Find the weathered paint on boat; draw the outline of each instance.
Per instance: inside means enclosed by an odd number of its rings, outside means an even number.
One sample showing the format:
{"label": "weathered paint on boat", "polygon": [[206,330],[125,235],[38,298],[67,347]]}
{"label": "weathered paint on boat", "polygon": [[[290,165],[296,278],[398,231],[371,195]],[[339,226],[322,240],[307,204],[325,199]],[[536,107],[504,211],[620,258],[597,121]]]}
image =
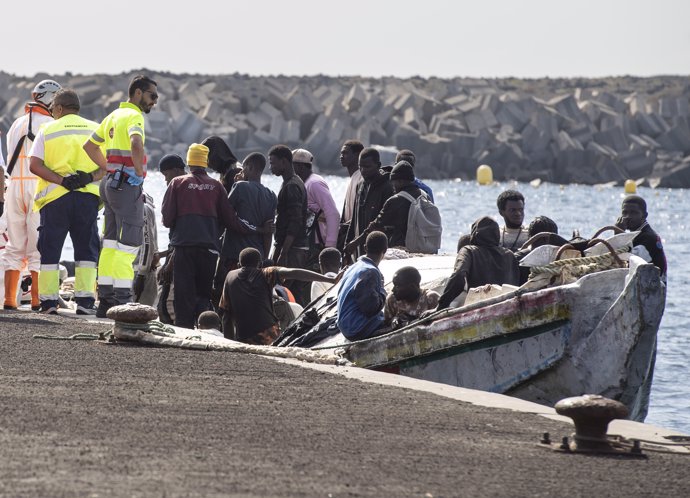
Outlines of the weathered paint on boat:
{"label": "weathered paint on boat", "polygon": [[630,269],[614,269],[586,275],[572,284],[522,294],[518,292],[507,296],[505,300],[482,306],[447,310],[429,319],[385,335],[352,343],[339,336],[322,343],[318,349],[338,348],[340,354],[358,366],[395,372],[415,378],[506,394],[552,406],[560,399],[585,393],[601,394],[623,402],[630,408],[632,420],[643,420],[646,414],[656,348],[656,335],[665,304],[665,287],[655,266],[647,264],[633,264]]}

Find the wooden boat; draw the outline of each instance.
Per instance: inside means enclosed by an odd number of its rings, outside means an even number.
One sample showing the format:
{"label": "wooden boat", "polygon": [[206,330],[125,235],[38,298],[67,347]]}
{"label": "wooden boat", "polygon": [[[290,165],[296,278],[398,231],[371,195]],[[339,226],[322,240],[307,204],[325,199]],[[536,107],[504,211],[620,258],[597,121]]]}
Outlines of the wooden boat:
{"label": "wooden boat", "polygon": [[[631,420],[643,421],[647,412],[656,351],[656,336],[665,305],[665,286],[656,267],[635,256],[629,256],[629,266],[586,274],[572,283],[534,290],[524,287],[500,296],[457,308],[444,310],[402,328],[378,337],[352,342],[339,333],[314,345],[312,349],[330,351],[360,367],[388,371],[415,378],[469,388],[501,393],[552,406],[562,398],[583,394],[600,394],[628,405]],[[388,283],[398,267],[412,265],[421,270],[423,287],[439,287],[451,272],[454,256],[429,256],[383,261],[380,267]],[[321,304],[333,298],[334,288]]]}

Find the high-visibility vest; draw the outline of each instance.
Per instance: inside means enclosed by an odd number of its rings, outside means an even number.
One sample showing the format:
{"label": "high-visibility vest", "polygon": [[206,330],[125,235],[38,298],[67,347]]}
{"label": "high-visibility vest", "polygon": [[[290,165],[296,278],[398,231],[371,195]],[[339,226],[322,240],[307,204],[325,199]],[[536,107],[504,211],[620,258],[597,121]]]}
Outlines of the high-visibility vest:
{"label": "high-visibility vest", "polygon": [[[122,168],[125,173],[131,175],[135,174],[132,158],[131,143],[130,139],[132,135],[140,135],[145,141],[144,126],[144,117],[138,106],[129,102],[122,102],[119,107],[105,118],[91,136],[90,140],[97,145],[104,147],[106,152],[107,168],[110,173]],[[144,177],[146,173],[146,156],[144,162]]]}
{"label": "high-visibility vest", "polygon": [[[47,168],[63,177],[81,171],[91,173],[98,170],[98,166],[91,160],[83,148],[83,144],[86,138],[92,134],[98,124],[74,114],[68,114],[55,121],[44,124],[41,128],[44,135],[44,163]],[[66,188],[39,177],[34,203],[34,210],[37,211],[47,204],[61,197],[69,192]],[[94,182],[77,190],[99,196],[99,182]]]}

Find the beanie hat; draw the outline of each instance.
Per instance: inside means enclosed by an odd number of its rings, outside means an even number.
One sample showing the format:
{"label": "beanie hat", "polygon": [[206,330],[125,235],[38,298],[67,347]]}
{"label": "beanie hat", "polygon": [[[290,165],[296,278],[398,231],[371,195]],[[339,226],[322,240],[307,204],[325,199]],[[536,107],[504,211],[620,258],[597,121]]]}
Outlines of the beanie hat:
{"label": "beanie hat", "polygon": [[167,154],[160,159],[158,167],[160,172],[168,171],[174,169],[185,169],[185,164],[183,160],[179,155],[175,154]]}
{"label": "beanie hat", "polygon": [[415,176],[413,168],[411,164],[407,161],[399,161],[393,168],[391,173],[390,180],[406,180],[412,182],[415,180]]}
{"label": "beanie hat", "polygon": [[312,165],[313,161],[313,156],[308,150],[304,149],[297,149],[292,151],[292,163],[300,163]]}
{"label": "beanie hat", "polygon": [[204,168],[208,166],[208,160],[209,148],[201,144],[193,143],[189,148],[187,154],[187,163],[190,167],[193,166],[204,167]]}

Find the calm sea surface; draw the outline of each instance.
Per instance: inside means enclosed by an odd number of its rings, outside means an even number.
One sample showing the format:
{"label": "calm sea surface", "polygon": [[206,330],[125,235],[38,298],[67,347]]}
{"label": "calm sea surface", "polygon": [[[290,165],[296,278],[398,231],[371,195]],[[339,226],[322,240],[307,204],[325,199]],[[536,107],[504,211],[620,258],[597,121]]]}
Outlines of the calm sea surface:
{"label": "calm sea surface", "polygon": [[[649,413],[646,421],[652,424],[675,429],[690,434],[690,311],[687,307],[690,290],[690,280],[687,260],[690,256],[690,236],[685,215],[690,208],[690,198],[685,190],[655,190],[641,187],[638,191],[648,202],[649,223],[662,237],[669,266],[667,302],[658,337],[658,352]],[[444,222],[443,251],[454,252],[459,234],[468,233],[472,222],[481,216],[487,215],[494,216],[500,223],[495,202],[499,193],[508,188],[515,188],[521,191],[526,199],[525,225],[536,216],[546,215],[558,223],[560,233],[568,238],[575,229],[584,237],[590,237],[600,227],[614,223],[619,214],[621,201],[624,196],[622,188],[603,188],[575,185],[564,186],[545,184],[535,188],[528,184],[506,183],[482,187],[473,182],[446,180],[427,182],[432,188]],[[159,211],[165,189],[162,175],[154,171],[147,178],[145,188],[154,198]],[[326,176],[337,206],[341,208],[345,190],[346,177]],[[263,182],[277,193],[280,185],[280,178],[265,176]],[[167,229],[159,225],[159,246],[167,246]],[[66,248],[64,257],[71,257],[71,247]]]}

